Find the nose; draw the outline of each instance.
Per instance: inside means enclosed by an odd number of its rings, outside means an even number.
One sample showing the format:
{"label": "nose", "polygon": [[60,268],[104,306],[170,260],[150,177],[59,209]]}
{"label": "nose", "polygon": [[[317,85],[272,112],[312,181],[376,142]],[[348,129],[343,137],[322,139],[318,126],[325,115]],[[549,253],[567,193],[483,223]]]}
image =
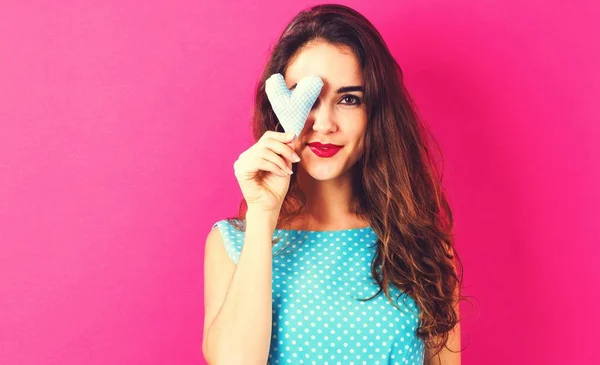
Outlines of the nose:
{"label": "nose", "polygon": [[324,134],[328,134],[336,130],[336,125],[333,118],[333,114],[331,108],[324,103],[318,98],[309,116],[313,121],[312,129],[317,132]]}

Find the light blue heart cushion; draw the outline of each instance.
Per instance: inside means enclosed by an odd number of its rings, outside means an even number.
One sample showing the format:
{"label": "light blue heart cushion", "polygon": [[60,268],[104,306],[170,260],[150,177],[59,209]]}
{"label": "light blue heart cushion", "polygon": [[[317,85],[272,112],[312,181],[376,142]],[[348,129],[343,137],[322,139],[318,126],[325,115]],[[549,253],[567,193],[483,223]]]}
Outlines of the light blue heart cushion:
{"label": "light blue heart cushion", "polygon": [[307,118],[314,103],[318,97],[323,86],[323,82],[319,76],[307,76],[299,81],[293,91],[289,91],[284,78],[280,73],[275,73],[266,80],[265,86],[265,90],[274,112],[286,133],[294,133],[299,136],[304,127]]}

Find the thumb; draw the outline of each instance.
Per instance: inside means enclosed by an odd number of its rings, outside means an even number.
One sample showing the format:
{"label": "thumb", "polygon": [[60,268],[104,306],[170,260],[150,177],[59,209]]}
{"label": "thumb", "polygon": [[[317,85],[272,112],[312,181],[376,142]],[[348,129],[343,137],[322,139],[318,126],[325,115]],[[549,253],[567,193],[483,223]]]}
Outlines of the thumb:
{"label": "thumb", "polygon": [[293,150],[294,148],[294,151],[298,144],[298,136],[296,135],[294,135],[294,138],[290,141],[285,143],[288,144]]}

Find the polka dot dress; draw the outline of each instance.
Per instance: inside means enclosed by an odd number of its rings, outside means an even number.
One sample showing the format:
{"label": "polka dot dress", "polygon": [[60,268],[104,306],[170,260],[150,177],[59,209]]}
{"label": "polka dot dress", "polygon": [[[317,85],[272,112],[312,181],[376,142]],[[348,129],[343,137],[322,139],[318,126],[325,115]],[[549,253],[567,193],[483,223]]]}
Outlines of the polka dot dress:
{"label": "polka dot dress", "polygon": [[[357,300],[367,298],[377,293],[378,287],[370,272],[371,263],[376,251],[377,236],[371,227],[365,228],[323,231],[290,230],[276,229],[273,236],[282,238],[273,248],[273,327],[268,364],[423,364],[424,343],[416,337],[419,309],[414,300],[394,287],[390,288],[390,293],[396,302],[401,310],[393,306],[382,293],[374,299],[364,302]],[[229,257],[237,264],[244,241],[244,233],[236,229],[225,220],[214,223],[220,230]]]}

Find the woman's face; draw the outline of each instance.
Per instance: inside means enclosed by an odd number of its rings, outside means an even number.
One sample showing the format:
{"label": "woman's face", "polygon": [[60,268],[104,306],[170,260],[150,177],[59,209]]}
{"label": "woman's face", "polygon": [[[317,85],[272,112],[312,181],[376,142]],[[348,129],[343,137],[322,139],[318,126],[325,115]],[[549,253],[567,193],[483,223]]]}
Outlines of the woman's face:
{"label": "woman's face", "polygon": [[[363,78],[358,59],[348,47],[341,48],[325,42],[308,44],[291,59],[284,75],[288,88],[293,89],[298,81],[309,75],[318,75],[323,81],[324,85],[318,98],[315,102],[297,142],[296,151],[301,156],[300,167],[316,180],[328,180],[336,178],[348,171],[362,155],[364,134],[367,122],[366,108],[363,101]],[[315,147],[315,143],[340,145],[340,149],[320,149]],[[346,90],[349,86],[353,89]],[[328,158],[336,150],[338,151]]]}

